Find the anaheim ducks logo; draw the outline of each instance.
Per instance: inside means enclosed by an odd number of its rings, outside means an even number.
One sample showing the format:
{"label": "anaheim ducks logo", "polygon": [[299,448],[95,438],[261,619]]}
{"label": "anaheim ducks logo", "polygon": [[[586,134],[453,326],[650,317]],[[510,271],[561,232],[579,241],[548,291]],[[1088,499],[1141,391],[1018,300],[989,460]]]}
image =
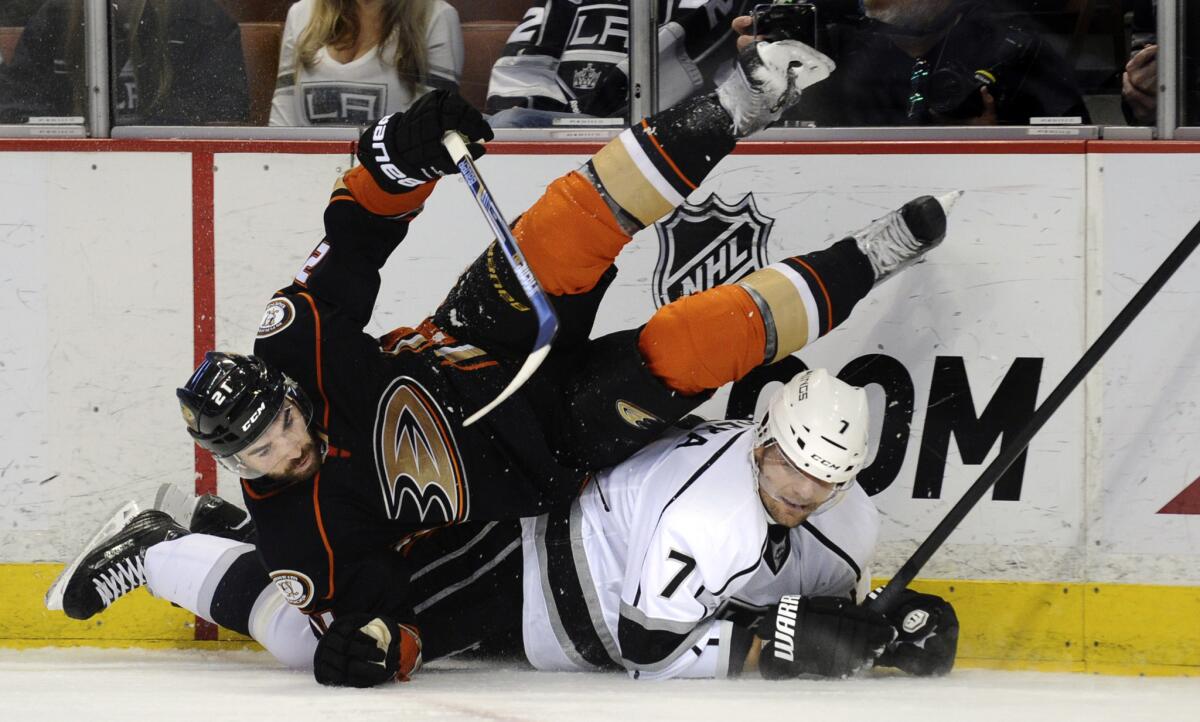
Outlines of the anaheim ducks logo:
{"label": "anaheim ducks logo", "polygon": [[437,523],[459,521],[465,518],[468,510],[468,500],[460,455],[448,423],[440,408],[420,383],[410,377],[399,377],[381,397],[375,424],[375,458],[388,518]]}
{"label": "anaheim ducks logo", "polygon": [[654,425],[663,423],[662,419],[651,413],[623,399],[619,399],[616,403],[616,407],[619,414],[624,421],[632,426],[641,429],[646,429],[650,428]]}

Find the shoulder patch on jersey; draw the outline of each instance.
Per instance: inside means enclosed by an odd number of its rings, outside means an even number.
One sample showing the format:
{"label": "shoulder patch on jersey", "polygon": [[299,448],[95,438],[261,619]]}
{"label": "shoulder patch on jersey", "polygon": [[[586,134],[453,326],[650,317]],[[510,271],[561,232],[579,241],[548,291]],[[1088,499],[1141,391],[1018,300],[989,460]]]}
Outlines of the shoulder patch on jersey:
{"label": "shoulder patch on jersey", "polygon": [[314,587],[311,578],[301,572],[292,570],[278,570],[270,573],[270,577],[285,599],[289,604],[299,607],[305,607],[313,597]]}
{"label": "shoulder patch on jersey", "polygon": [[257,338],[263,338],[271,336],[287,328],[296,317],[295,309],[290,300],[286,298],[277,298],[268,303],[258,329]]}

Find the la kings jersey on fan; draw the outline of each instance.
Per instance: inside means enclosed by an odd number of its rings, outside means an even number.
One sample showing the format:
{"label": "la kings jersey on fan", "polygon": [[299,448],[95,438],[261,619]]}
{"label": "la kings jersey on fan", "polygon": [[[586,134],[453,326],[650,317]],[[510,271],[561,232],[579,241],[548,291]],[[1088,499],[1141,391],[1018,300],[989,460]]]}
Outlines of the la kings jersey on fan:
{"label": "la kings jersey on fan", "polygon": [[546,670],[626,669],[636,678],[723,677],[740,670],[750,639],[749,627],[784,594],[863,598],[870,585],[869,563],[873,557],[879,526],[877,510],[860,486],[853,485],[836,505],[791,531],[773,523],[759,498],[752,471],[753,427],[749,421],[713,422],[665,437],[615,467],[598,474],[568,510],[523,521],[523,635],[526,656],[535,667]]}
{"label": "la kings jersey on fan", "polygon": [[[596,116],[620,116],[627,103],[629,17],[627,0],[537,0],[511,34],[502,55],[493,66],[486,105],[491,114],[512,107],[580,113]],[[660,107],[667,107],[716,82],[719,68],[736,54],[730,22],[752,4],[749,0],[659,0],[659,79]]]}

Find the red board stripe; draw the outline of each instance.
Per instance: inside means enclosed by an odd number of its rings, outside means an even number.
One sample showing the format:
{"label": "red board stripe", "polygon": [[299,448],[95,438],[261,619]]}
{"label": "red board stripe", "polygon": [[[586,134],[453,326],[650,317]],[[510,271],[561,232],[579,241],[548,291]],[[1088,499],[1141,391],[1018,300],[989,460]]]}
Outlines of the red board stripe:
{"label": "red board stripe", "polygon": [[[758,155],[815,155],[976,154],[980,155],[1114,153],[1200,153],[1200,141],[1013,140],[945,141],[880,141],[745,141],[736,147],[733,154]],[[0,152],[150,152],[327,154],[352,153],[356,144],[351,141],[232,140],[78,139],[15,139],[0,139]],[[539,155],[590,154],[602,147],[603,141],[494,141],[488,144],[489,153],[500,155]]]}
{"label": "red board stripe", "polygon": [[[193,366],[199,365],[207,351],[215,347],[215,278],[214,225],[214,160],[212,152],[196,152],[192,154],[193,296]],[[195,456],[195,494],[215,493],[217,489],[216,464],[212,456],[193,445]],[[196,616],[194,634],[195,640],[217,640],[217,626]]]}

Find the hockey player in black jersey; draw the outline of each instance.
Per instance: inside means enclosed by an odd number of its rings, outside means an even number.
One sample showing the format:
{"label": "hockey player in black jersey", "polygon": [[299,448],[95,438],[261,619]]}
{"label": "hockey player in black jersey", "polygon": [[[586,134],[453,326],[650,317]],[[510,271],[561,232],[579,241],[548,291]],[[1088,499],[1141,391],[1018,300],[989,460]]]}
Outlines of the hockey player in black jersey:
{"label": "hockey player in black jersey", "polygon": [[[552,357],[521,391],[473,427],[463,428],[462,419],[502,389],[532,342],[534,323],[519,286],[492,248],[470,266],[431,318],[376,340],[363,333],[380,284],[379,269],[402,238],[440,174],[454,170],[439,141],[445,130],[459,130],[475,140],[491,137],[479,116],[456,97],[433,92],[404,114],[385,118],[362,137],[359,166],[340,179],[326,211],[326,235],[292,283],[269,301],[252,358],[213,353],[178,393],[192,438],[243,477],[244,498],[259,530],[258,550],[287,601],[319,620],[352,614],[406,615],[411,570],[396,553],[433,528],[466,521],[530,517],[573,499],[590,470],[620,462],[726,383],[789,354],[834,328],[872,287],[940,242],[945,232],[944,202],[925,196],[822,251],[786,259],[739,281],[679,300],[660,309],[643,327],[588,341],[596,305],[615,274],[613,260],[634,232],[666,214],[694,188],[737,141],[773,121],[804,87],[829,75],[829,60],[796,42],[760,43],[742,52],[738,70],[712,95],[695,98],[626,130],[580,169],[556,181],[512,229],[531,266],[558,309],[562,324]],[[81,592],[71,616],[91,616],[112,600]]]}

